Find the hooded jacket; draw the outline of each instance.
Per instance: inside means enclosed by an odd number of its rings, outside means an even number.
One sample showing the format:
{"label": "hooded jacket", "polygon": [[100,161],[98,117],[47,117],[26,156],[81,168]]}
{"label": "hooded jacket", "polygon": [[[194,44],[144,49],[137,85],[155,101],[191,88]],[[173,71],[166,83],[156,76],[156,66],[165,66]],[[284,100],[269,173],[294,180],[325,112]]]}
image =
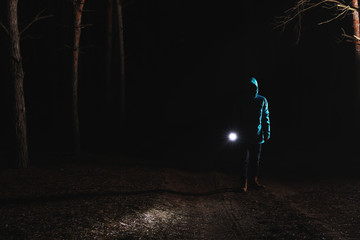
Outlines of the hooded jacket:
{"label": "hooded jacket", "polygon": [[270,123],[268,103],[266,98],[258,94],[259,89],[257,80],[254,78],[252,78],[247,86],[246,91],[240,97],[236,99],[234,106],[234,118],[236,127],[238,130],[241,138],[243,142],[250,143],[257,143],[262,144],[266,140],[270,138]]}

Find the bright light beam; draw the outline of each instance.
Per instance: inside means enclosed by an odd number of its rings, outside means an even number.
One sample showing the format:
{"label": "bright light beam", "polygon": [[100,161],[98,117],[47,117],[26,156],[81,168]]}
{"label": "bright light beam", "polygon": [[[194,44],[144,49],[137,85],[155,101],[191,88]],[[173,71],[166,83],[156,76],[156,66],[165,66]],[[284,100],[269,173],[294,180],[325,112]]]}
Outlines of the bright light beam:
{"label": "bright light beam", "polygon": [[233,132],[230,132],[228,136],[228,139],[233,142],[237,140],[238,138],[237,134]]}

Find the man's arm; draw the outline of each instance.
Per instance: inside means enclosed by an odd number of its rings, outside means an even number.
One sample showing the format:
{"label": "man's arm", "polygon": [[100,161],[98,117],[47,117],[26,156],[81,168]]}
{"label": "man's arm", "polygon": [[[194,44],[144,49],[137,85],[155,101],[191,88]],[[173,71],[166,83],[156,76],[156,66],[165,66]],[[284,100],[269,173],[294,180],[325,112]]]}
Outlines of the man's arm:
{"label": "man's arm", "polygon": [[266,141],[270,139],[270,123],[269,112],[268,103],[265,97],[264,100],[262,115],[262,130]]}

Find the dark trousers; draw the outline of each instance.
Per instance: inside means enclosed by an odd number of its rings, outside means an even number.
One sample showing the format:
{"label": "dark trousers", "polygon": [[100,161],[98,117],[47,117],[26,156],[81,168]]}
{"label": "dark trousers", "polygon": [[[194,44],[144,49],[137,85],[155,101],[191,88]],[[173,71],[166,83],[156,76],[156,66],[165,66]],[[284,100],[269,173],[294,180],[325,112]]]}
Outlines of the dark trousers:
{"label": "dark trousers", "polygon": [[247,144],[245,145],[243,150],[244,150],[245,157],[242,158],[242,177],[245,179],[254,180],[254,178],[258,176],[259,172],[260,159],[261,153],[262,144],[254,143],[256,144]]}

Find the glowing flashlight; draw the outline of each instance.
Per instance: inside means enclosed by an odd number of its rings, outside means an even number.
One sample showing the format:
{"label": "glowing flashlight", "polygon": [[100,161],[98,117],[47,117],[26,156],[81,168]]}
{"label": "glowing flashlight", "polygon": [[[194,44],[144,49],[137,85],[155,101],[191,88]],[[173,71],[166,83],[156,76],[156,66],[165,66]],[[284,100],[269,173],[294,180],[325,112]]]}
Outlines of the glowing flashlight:
{"label": "glowing flashlight", "polygon": [[228,139],[233,142],[237,140],[238,139],[238,135],[234,132],[230,132],[228,136]]}

